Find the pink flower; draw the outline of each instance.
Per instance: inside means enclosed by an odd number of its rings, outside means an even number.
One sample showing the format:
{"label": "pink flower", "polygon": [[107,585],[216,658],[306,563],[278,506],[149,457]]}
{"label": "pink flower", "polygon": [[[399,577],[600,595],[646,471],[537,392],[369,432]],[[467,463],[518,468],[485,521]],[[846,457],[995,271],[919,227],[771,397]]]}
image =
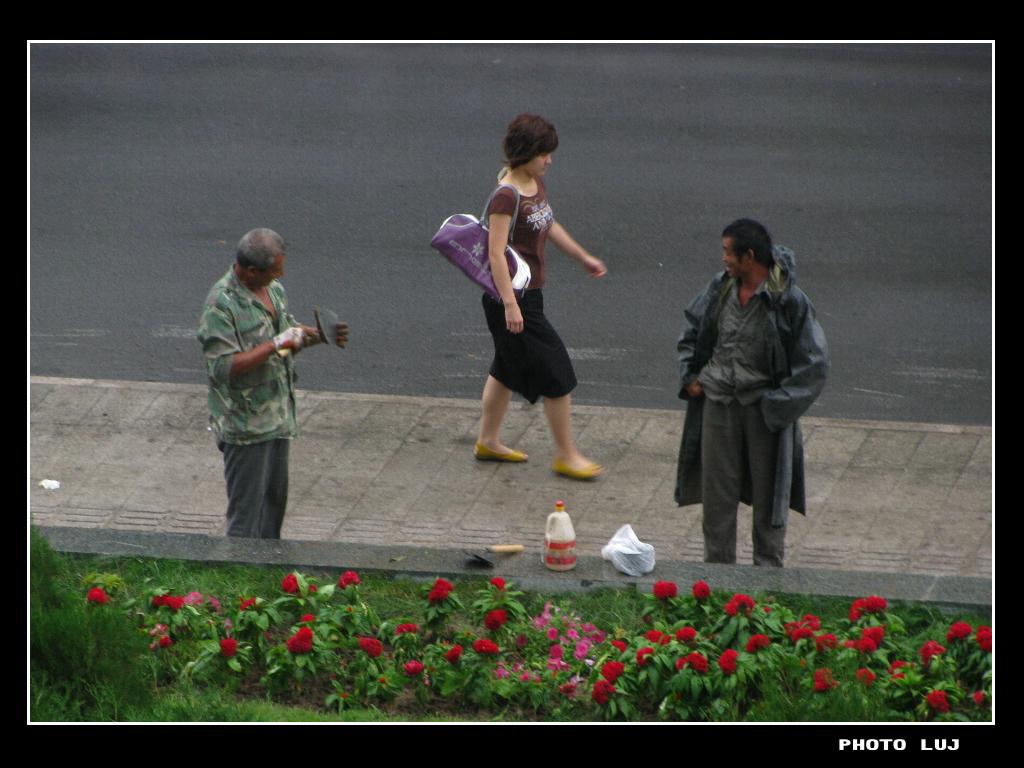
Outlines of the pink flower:
{"label": "pink flower", "polygon": [[87,595],[87,602],[91,604],[106,604],[110,602],[110,598],[109,597],[102,588],[96,587],[90,590]]}
{"label": "pink flower", "polygon": [[204,601],[203,595],[198,592],[194,591],[185,596],[184,600],[184,604],[189,605],[198,605],[203,603]]}
{"label": "pink flower", "polygon": [[563,659],[563,648],[561,644],[550,645],[549,652],[549,658],[556,659]]}
{"label": "pink flower", "polygon": [[547,632],[546,635],[549,640],[553,641],[557,640],[559,636],[559,632],[557,628],[553,627],[550,627]]}

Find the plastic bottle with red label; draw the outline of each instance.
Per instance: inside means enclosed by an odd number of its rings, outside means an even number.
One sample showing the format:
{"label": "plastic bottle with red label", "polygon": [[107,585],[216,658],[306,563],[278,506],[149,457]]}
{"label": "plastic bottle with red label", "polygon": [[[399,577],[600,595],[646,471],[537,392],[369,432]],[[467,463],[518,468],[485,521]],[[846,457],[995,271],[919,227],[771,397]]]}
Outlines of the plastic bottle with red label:
{"label": "plastic bottle with red label", "polygon": [[568,571],[576,566],[576,539],[573,526],[563,501],[556,501],[555,510],[547,517],[544,553],[544,562],[547,568],[556,571]]}

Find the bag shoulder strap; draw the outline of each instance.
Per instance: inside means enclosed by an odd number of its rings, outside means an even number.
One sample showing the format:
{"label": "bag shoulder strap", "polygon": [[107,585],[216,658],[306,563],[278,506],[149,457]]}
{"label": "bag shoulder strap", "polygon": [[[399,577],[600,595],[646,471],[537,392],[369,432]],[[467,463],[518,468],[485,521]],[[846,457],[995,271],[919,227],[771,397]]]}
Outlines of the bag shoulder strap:
{"label": "bag shoulder strap", "polygon": [[520,192],[514,185],[508,184],[499,184],[489,196],[484,206],[480,221],[486,228],[487,222],[487,213],[490,205],[497,193],[503,188],[509,188],[514,192],[516,201],[515,205],[515,209],[510,222],[509,230],[508,241],[512,243],[515,224],[518,216],[518,211],[520,203]]}

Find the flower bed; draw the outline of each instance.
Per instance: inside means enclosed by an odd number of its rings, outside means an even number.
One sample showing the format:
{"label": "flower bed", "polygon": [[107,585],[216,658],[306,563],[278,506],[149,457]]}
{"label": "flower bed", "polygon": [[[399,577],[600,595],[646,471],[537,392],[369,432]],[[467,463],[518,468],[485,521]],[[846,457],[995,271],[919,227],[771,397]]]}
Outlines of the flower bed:
{"label": "flower bed", "polygon": [[236,688],[287,701],[299,697],[331,709],[401,706],[407,711],[508,711],[547,720],[597,719],[735,721],[747,719],[762,702],[778,692],[805,700],[808,719],[838,719],[828,714],[854,703],[876,720],[990,720],[992,629],[955,621],[937,637],[911,642],[901,619],[881,596],[854,600],[847,618],[826,627],[815,614],[797,615],[783,604],[760,602],[745,594],[720,594],[700,580],[684,595],[674,582],[657,582],[643,601],[647,632],[633,635],[619,628],[601,628],[548,602],[537,616],[530,616],[513,584],[497,577],[470,595],[461,595],[457,585],[440,578],[422,588],[419,615],[380,619],[357,573],[349,571],[326,585],[297,572],[284,575],[277,595],[241,595],[229,601],[195,592],[179,595],[155,588],[143,600],[119,599],[120,588],[101,578],[87,585],[86,601],[95,611],[125,610],[150,638],[150,650],[167,675],[216,686],[232,681]]}

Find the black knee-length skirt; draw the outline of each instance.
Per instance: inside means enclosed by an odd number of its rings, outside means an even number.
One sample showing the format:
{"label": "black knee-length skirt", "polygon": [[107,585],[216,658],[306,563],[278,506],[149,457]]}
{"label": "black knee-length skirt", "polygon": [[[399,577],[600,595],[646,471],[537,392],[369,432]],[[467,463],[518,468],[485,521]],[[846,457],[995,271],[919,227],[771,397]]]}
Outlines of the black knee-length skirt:
{"label": "black knee-length skirt", "polygon": [[543,310],[543,297],[540,289],[528,290],[518,303],[524,319],[524,331],[517,335],[507,330],[503,304],[484,293],[482,299],[487,323],[494,342],[495,356],[489,371],[491,376],[508,388],[520,394],[532,404],[540,397],[555,398],[568,394],[575,388],[577,381],[566,347],[545,316]]}

